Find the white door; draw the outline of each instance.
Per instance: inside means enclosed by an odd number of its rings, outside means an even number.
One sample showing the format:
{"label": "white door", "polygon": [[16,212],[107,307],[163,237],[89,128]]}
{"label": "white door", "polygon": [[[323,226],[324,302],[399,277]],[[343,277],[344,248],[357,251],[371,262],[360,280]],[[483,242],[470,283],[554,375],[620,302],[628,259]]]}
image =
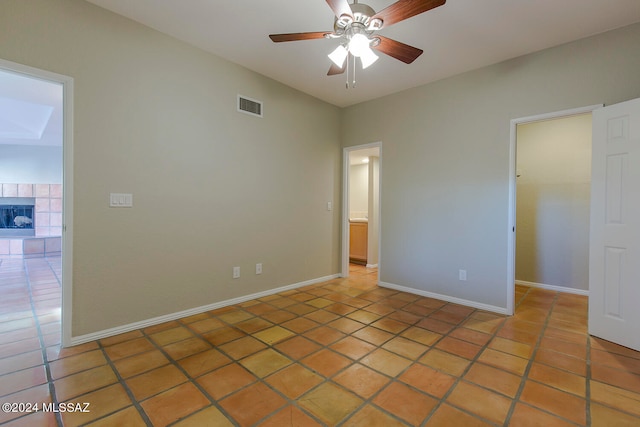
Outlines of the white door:
{"label": "white door", "polygon": [[593,111],[593,139],[590,249],[589,294],[589,334],[596,336],[636,350],[640,350],[640,99],[636,99]]}

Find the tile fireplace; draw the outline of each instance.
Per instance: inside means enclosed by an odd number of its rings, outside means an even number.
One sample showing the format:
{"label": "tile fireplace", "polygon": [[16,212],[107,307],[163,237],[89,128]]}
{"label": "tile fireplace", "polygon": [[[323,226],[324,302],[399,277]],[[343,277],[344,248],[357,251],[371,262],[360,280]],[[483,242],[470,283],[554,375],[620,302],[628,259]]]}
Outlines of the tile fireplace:
{"label": "tile fireplace", "polygon": [[62,221],[62,184],[0,183],[0,256],[34,257],[60,253],[61,249]]}
{"label": "tile fireplace", "polygon": [[23,197],[0,197],[0,237],[27,236],[35,236],[35,198]]}

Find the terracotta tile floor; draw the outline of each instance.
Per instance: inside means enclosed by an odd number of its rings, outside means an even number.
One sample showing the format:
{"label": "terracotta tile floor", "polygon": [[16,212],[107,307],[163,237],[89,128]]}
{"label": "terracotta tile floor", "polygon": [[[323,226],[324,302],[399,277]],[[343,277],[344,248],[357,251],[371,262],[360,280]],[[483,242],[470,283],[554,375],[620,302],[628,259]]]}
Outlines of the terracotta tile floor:
{"label": "terracotta tile floor", "polygon": [[8,426],[277,426],[588,426],[640,426],[640,353],[586,335],[587,298],[517,286],[517,315],[507,317],[376,286],[376,271],[353,265],[350,279],[338,279],[70,348],[60,350],[60,259],[0,259],[0,403],[90,402],[90,412],[0,413],[0,424]]}

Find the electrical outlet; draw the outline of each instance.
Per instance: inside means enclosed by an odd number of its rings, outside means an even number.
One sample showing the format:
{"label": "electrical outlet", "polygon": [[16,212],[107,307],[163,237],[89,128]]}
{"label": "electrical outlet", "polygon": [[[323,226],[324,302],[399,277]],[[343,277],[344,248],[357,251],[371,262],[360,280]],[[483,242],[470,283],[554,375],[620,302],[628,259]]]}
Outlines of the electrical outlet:
{"label": "electrical outlet", "polygon": [[233,267],[233,278],[235,279],[240,278],[240,268],[238,265],[237,267]]}
{"label": "electrical outlet", "polygon": [[459,272],[459,280],[462,281],[466,281],[467,279],[467,271],[462,269],[460,269]]}
{"label": "electrical outlet", "polygon": [[257,263],[255,267],[255,275],[262,274],[262,263]]}

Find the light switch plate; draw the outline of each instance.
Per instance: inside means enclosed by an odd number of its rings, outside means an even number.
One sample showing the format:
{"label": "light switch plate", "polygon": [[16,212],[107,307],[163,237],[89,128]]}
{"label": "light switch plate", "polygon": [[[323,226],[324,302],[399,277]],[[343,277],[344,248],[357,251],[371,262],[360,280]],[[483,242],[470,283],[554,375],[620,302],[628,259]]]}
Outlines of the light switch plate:
{"label": "light switch plate", "polygon": [[133,207],[133,195],[129,193],[110,193],[110,207]]}

